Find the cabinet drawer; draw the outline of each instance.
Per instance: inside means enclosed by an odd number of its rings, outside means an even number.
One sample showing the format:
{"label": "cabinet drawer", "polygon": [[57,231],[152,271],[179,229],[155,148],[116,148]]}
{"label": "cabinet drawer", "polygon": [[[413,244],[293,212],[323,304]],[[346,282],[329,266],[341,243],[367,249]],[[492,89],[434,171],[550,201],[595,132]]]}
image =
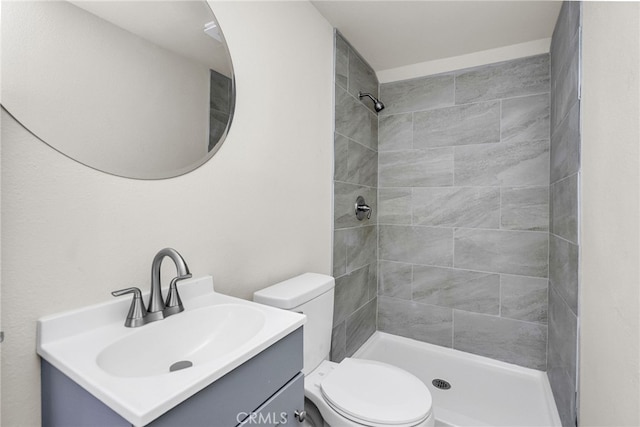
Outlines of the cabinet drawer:
{"label": "cabinet drawer", "polygon": [[247,416],[248,417],[238,426],[242,427],[250,427],[254,426],[259,427],[292,427],[300,425],[294,415],[296,410],[300,411],[304,410],[304,375],[300,373],[255,411]]}

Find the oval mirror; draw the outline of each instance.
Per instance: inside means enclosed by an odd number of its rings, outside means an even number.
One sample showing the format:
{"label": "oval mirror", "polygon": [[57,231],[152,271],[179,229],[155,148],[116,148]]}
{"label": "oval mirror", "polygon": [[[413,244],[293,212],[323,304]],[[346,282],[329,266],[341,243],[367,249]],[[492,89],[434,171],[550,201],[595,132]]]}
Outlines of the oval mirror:
{"label": "oval mirror", "polygon": [[39,139],[67,156],[93,168],[119,176],[141,179],[159,179],[182,175],[202,165],[221,147],[233,117],[235,94],[231,60],[222,34],[211,9],[205,1],[50,1],[2,1],[2,103],[4,109]]}

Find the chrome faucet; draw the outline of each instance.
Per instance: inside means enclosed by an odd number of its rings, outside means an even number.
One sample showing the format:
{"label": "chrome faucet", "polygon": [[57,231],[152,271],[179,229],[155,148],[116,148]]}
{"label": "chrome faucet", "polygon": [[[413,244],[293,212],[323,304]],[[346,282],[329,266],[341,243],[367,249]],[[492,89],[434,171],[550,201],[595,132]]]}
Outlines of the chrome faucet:
{"label": "chrome faucet", "polygon": [[[112,296],[118,296],[126,294],[133,293],[134,297],[125,324],[128,327],[137,327],[153,321],[160,320],[184,310],[177,288],[177,282],[192,277],[184,258],[174,249],[170,248],[164,248],[157,253],[154,258],[152,263],[151,280],[151,288],[148,306],[145,310],[140,291],[138,288],[129,288],[112,292]],[[166,302],[163,299],[161,289],[160,269],[162,262],[165,257],[169,257],[174,261],[177,271],[177,275],[171,282]]]}
{"label": "chrome faucet", "polygon": [[[159,320],[184,310],[178,295],[176,285],[178,281],[192,277],[184,258],[175,249],[169,248],[164,248],[157,253],[154,258],[152,263],[151,278],[151,288],[147,311],[148,322]],[[177,277],[171,283],[167,303],[163,299],[161,289],[160,269],[162,261],[166,257],[172,259],[175,264],[177,271]],[[170,303],[175,305],[168,306]]]}

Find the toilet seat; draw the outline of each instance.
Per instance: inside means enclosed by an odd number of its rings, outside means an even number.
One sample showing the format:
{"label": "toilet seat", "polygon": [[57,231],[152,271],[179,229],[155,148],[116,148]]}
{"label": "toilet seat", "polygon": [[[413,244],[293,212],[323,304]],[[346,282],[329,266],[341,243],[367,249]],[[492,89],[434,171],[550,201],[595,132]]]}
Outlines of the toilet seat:
{"label": "toilet seat", "polygon": [[323,398],[331,408],[346,418],[359,424],[373,427],[406,426],[414,426],[421,423],[431,415],[432,401],[431,394],[425,385],[417,378],[411,374],[397,367],[383,363],[369,360],[345,358],[342,362],[336,365],[320,382],[319,387]]}

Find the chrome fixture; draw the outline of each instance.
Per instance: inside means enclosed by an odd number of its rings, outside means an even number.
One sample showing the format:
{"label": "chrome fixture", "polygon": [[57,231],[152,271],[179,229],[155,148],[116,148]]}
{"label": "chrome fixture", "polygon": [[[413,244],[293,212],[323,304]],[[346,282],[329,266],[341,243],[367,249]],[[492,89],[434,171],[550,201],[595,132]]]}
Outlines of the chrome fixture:
{"label": "chrome fixture", "polygon": [[306,411],[302,410],[303,411],[297,410],[295,410],[294,415],[297,420],[301,423],[305,421],[306,419]]}
{"label": "chrome fixture", "polygon": [[[147,312],[147,316],[151,316],[148,321],[160,320],[169,315],[177,313],[184,310],[181,306],[177,309],[173,309],[174,305],[166,314],[164,312],[167,306],[163,300],[161,289],[160,269],[162,261],[166,257],[172,259],[176,266],[177,272],[177,276],[172,282],[176,298],[172,298],[172,303],[180,301],[177,293],[177,289],[174,282],[192,277],[192,276],[185,261],[182,257],[175,249],[170,248],[166,248],[159,251],[154,258],[152,263],[151,282],[151,288]],[[170,291],[167,302],[170,302],[172,292]]]}
{"label": "chrome fixture", "polygon": [[374,103],[374,108],[376,112],[379,112],[385,108],[384,104],[378,99],[369,93],[365,93],[359,92],[358,96],[361,100],[365,96],[370,98]]}
{"label": "chrome fixture", "polygon": [[372,214],[372,209],[366,204],[365,200],[362,196],[358,196],[356,200],[355,207],[355,213],[358,220],[361,221],[365,218],[370,219]]}
{"label": "chrome fixture", "polygon": [[133,287],[111,292],[113,296],[119,296],[132,293],[134,294],[133,298],[125,323],[125,327],[138,327],[147,323],[146,317],[147,313],[145,308],[140,289],[136,287]]}
{"label": "chrome fixture", "polygon": [[[135,294],[125,323],[125,327],[138,327],[150,322],[163,319],[174,314],[185,311],[177,289],[177,282],[192,277],[184,258],[174,249],[170,248],[166,248],[159,251],[155,256],[152,263],[151,282],[151,288],[148,306],[146,310],[143,302],[140,289],[136,287],[128,288],[112,292],[112,296],[119,296],[131,293]],[[172,259],[176,266],[177,272],[177,276],[171,281],[166,301],[163,300],[161,288],[160,269],[162,261],[166,257]]]}
{"label": "chrome fixture", "polygon": [[177,282],[182,279],[187,277],[175,277],[171,281],[167,297],[165,303],[165,308],[163,312],[164,318],[174,314],[184,311],[184,308],[177,289]]}

